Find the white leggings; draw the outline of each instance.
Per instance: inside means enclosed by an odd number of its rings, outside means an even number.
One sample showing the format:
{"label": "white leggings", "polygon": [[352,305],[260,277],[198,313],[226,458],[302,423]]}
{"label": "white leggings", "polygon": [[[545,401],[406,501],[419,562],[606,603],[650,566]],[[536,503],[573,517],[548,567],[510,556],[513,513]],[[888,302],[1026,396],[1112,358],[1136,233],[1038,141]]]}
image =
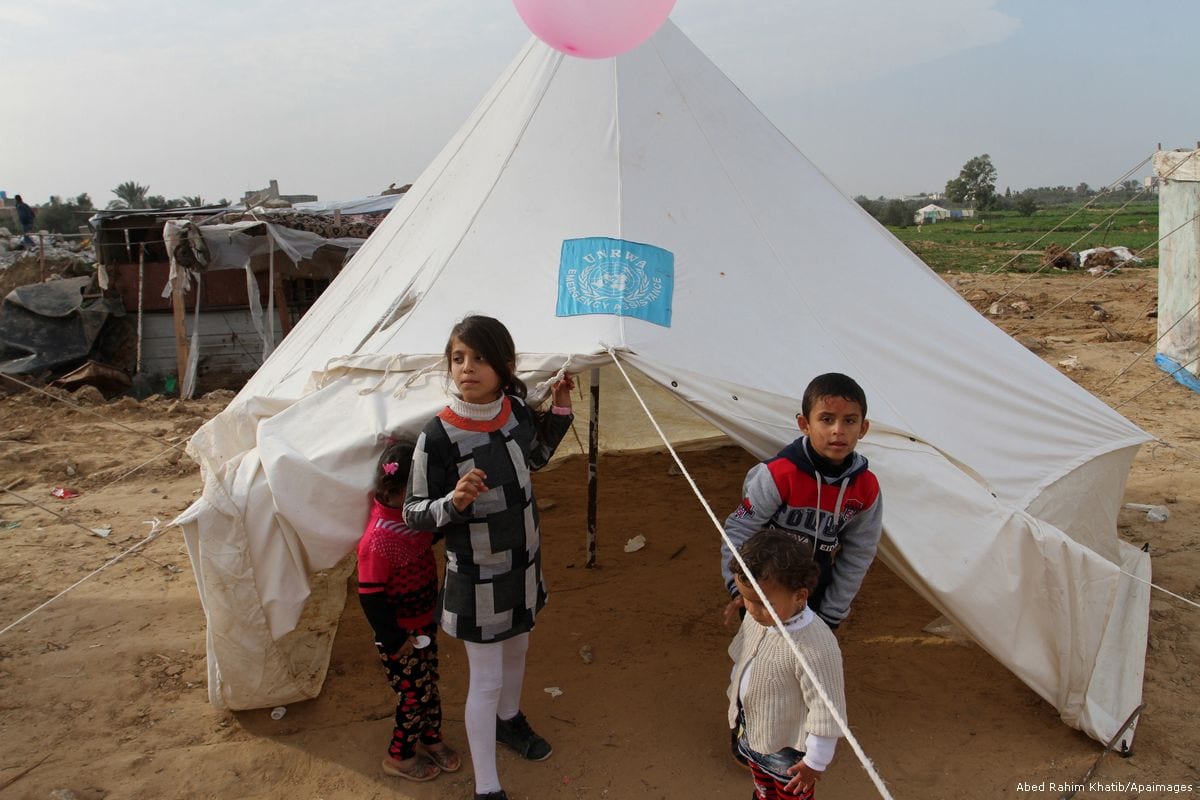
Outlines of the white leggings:
{"label": "white leggings", "polygon": [[469,685],[465,710],[465,724],[475,776],[475,792],[482,794],[501,790],[496,763],[496,718],[510,719],[518,713],[528,647],[529,633],[524,633],[499,642],[485,643],[464,642],[469,665]]}

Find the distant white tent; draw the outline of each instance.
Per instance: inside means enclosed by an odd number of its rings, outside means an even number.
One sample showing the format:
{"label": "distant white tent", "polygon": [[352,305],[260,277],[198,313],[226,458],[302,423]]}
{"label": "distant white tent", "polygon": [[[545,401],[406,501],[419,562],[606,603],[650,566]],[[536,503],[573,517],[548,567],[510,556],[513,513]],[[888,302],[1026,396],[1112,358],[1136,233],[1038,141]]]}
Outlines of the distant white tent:
{"label": "distant white tent", "polygon": [[[648,43],[614,60],[572,60],[532,40],[398,206],[227,409],[198,432],[191,445],[206,478],[203,496],[181,517],[208,621],[209,691],[214,704],[237,709],[311,698],[320,689],[345,585],[312,579],[351,552],[365,518],[365,494],[382,436],[416,431],[445,400],[441,353],[450,324],[470,311],[504,319],[522,352],[518,368],[531,383],[610,361],[608,348],[758,456],[772,453],[793,437],[798,399],[811,376],[834,369],[854,375],[867,390],[873,429],[861,446],[884,486],[886,516],[882,560],[1060,712],[1065,722],[1105,741],[1140,702],[1148,618],[1149,588],[1123,573],[1149,578],[1149,556],[1117,539],[1115,524],[1129,465],[1147,435],[995,328],[823,176],[678,29],[668,22]],[[610,259],[588,237],[609,237]],[[714,561],[713,592],[721,591]]]}
{"label": "distant white tent", "polygon": [[935,222],[939,220],[948,219],[951,217],[951,211],[935,204],[929,204],[918,209],[914,214],[914,222],[920,223],[925,222]]}

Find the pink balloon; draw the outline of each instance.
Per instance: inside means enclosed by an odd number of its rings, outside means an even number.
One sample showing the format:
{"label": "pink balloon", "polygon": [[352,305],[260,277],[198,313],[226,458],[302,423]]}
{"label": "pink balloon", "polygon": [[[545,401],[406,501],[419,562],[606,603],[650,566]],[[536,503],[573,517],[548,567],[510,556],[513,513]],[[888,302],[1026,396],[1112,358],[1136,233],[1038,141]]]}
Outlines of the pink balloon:
{"label": "pink balloon", "polygon": [[588,58],[608,58],[630,50],[649,38],[666,20],[676,0],[514,0],[517,11],[529,29],[539,38],[552,47],[569,55]]}

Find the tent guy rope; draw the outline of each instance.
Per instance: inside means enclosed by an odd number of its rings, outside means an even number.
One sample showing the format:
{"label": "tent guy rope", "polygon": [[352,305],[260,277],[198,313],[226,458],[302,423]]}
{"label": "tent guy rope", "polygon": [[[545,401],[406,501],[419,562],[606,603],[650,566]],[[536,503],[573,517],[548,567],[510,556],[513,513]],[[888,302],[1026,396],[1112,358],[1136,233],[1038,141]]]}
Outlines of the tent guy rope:
{"label": "tent guy rope", "polygon": [[35,614],[44,609],[82,584],[158,538],[161,534],[170,529],[171,526],[163,527],[158,519],[148,522],[153,528],[148,536],[134,545],[103,564],[98,568],[38,606],[31,610],[0,630],[0,637]]}
{"label": "tent guy rope", "polygon": [[[1124,180],[1152,160],[1153,154],[1151,154],[1107,186],[1091,199],[1058,223],[1029,245],[1023,248],[1022,252],[1029,250],[1037,245],[1072,219],[1081,213],[1107,194],[1112,192]],[[993,271],[985,274],[990,277],[1003,272],[1019,258],[1022,253],[1019,253]],[[1135,197],[1143,193],[1139,192]]]}
{"label": "tent guy rope", "polygon": [[[808,678],[814,685],[821,700],[844,734],[847,741],[856,754],[881,797],[891,800],[891,796],[875,767],[830,699],[827,690],[816,678],[811,667],[790,636],[786,635],[783,623],[769,602],[764,602],[764,606]],[[749,582],[761,597],[765,598],[763,590],[724,531],[723,527],[679,456],[640,394],[612,347],[608,347],[607,351],[666,447],[715,527],[746,575]]]}
{"label": "tent guy rope", "polygon": [[[1030,321],[1035,320],[1048,313],[1058,308],[1079,294],[1115,272],[1115,269],[1108,269],[1103,272],[1092,281],[1080,288],[1064,299],[1033,316]],[[1147,251],[1195,220],[1200,217],[1200,211],[1198,213],[1149,245],[1138,250],[1134,255],[1138,258]],[[1025,330],[1028,324],[1014,331],[1011,335],[1015,337]],[[1011,294],[1011,290],[1000,298],[1002,299]]]}

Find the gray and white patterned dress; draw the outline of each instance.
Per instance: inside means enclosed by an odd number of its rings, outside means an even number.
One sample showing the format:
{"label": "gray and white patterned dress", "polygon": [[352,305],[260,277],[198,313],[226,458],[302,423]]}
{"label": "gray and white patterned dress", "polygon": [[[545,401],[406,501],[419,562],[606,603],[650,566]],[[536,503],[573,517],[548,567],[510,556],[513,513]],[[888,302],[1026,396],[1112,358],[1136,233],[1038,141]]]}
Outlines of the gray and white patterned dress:
{"label": "gray and white patterned dress", "polygon": [[[546,464],[569,427],[574,416],[531,411],[520,398],[505,395],[491,405],[474,405],[457,398],[426,425],[416,444],[404,510],[405,522],[415,530],[439,530],[445,539],[445,574],[438,605],[441,627],[450,635],[469,642],[495,642],[532,630],[537,612],[545,605],[547,593],[541,567],[539,518],[530,473]],[[478,466],[485,473],[487,490],[461,513],[449,500],[460,477]]]}

